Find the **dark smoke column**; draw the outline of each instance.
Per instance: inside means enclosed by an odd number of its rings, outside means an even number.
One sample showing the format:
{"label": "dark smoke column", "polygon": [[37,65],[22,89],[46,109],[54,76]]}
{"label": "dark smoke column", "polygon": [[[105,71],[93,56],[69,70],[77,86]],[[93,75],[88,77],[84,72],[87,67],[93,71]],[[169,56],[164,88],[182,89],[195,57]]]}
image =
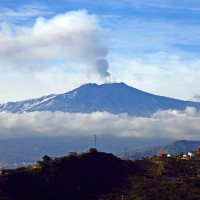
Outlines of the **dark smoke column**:
{"label": "dark smoke column", "polygon": [[96,62],[96,64],[95,69],[98,74],[99,74],[101,79],[104,79],[111,76],[112,75],[108,72],[109,66],[109,64],[107,60],[102,58],[100,60],[99,58]]}

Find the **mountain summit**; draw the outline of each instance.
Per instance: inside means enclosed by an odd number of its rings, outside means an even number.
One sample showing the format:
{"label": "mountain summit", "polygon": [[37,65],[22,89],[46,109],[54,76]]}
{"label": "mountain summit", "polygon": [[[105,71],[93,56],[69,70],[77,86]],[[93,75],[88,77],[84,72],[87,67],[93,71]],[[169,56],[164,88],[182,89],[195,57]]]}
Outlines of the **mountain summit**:
{"label": "mountain summit", "polygon": [[187,106],[194,107],[198,110],[200,110],[200,103],[196,102],[184,101],[150,94],[129,86],[123,83],[102,84],[102,85],[93,84],[85,84],[76,89],[69,92],[63,94],[53,95],[44,96],[40,98],[16,102],[11,102],[4,104],[0,105],[0,111],[5,111],[13,113],[18,113],[40,111],[59,111],[73,113],[90,113],[99,111],[100,112],[106,111],[113,114],[126,113],[132,116],[150,116],[154,113],[159,110],[166,110],[171,109],[184,110]]}

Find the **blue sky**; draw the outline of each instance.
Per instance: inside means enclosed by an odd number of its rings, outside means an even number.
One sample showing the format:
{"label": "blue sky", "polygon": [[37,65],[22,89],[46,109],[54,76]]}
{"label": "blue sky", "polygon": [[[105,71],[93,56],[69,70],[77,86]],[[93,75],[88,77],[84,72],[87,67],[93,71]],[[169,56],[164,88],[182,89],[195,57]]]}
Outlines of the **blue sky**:
{"label": "blue sky", "polygon": [[[37,97],[47,94],[65,92],[87,82],[95,82],[99,83],[111,81],[124,82],[129,85],[145,91],[160,95],[183,99],[189,99],[195,94],[200,94],[199,84],[200,64],[199,52],[200,48],[200,2],[194,0],[188,1],[184,0],[175,2],[171,0],[162,1],[158,0],[153,1],[147,0],[132,0],[116,1],[110,0],[92,1],[86,0],[82,1],[78,0],[70,1],[66,0],[56,1],[51,0],[43,1],[11,1],[7,0],[0,3],[0,57],[0,102],[5,102]],[[74,24],[71,22],[65,27],[59,23],[64,19],[76,21],[75,29],[79,31],[75,38],[80,42],[81,46],[75,42],[70,43],[68,30],[73,28]],[[105,64],[103,68],[96,66],[96,61],[100,58],[109,62],[109,67]],[[38,42],[42,39],[47,40],[45,44],[39,46]],[[60,34],[59,29],[56,33],[56,27],[60,27],[64,34]],[[48,46],[48,52],[43,52],[44,45]],[[41,37],[33,36],[36,31]],[[103,77],[107,72],[112,76]]]}

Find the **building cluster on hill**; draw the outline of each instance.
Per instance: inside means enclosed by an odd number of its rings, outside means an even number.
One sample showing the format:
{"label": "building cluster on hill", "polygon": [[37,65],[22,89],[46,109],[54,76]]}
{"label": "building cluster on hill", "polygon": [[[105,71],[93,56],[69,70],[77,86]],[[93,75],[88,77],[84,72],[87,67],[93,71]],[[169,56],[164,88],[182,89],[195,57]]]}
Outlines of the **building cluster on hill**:
{"label": "building cluster on hill", "polygon": [[[199,148],[198,146],[197,151],[194,151],[186,153],[180,153],[179,156],[180,159],[190,160],[191,159],[200,159],[200,146]],[[165,157],[176,157],[171,154],[165,154],[164,152],[160,152],[159,151],[158,156]]]}

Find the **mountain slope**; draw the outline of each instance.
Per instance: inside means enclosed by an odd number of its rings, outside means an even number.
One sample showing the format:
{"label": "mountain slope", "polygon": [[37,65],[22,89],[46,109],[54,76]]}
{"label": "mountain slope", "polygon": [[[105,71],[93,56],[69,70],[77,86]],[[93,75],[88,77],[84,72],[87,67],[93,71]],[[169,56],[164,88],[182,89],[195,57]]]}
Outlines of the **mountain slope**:
{"label": "mountain slope", "polygon": [[45,96],[40,98],[17,102],[9,102],[9,103],[0,105],[0,111],[7,111],[13,113],[17,113],[39,111],[60,111],[74,113],[90,113],[98,111],[101,112],[105,111],[109,112],[113,114],[126,113],[133,116],[149,116],[159,110],[175,109],[180,110],[184,110],[188,106],[194,107],[198,110],[200,110],[200,103],[180,100],[159,96],[150,94],[128,86],[123,83],[114,83],[112,84],[105,84],[101,85],[93,84],[86,84],[72,91],[62,94]]}
{"label": "mountain slope", "polygon": [[[126,156],[127,156],[131,159],[137,159],[143,157],[158,155],[159,152],[163,152],[167,154],[177,155],[182,152],[187,153],[191,151],[195,151],[198,149],[196,148],[200,146],[200,141],[193,141],[179,140],[165,146],[158,146],[146,148],[134,150],[135,151],[128,152]],[[120,158],[124,158],[125,156],[124,154],[120,154],[119,156]]]}

